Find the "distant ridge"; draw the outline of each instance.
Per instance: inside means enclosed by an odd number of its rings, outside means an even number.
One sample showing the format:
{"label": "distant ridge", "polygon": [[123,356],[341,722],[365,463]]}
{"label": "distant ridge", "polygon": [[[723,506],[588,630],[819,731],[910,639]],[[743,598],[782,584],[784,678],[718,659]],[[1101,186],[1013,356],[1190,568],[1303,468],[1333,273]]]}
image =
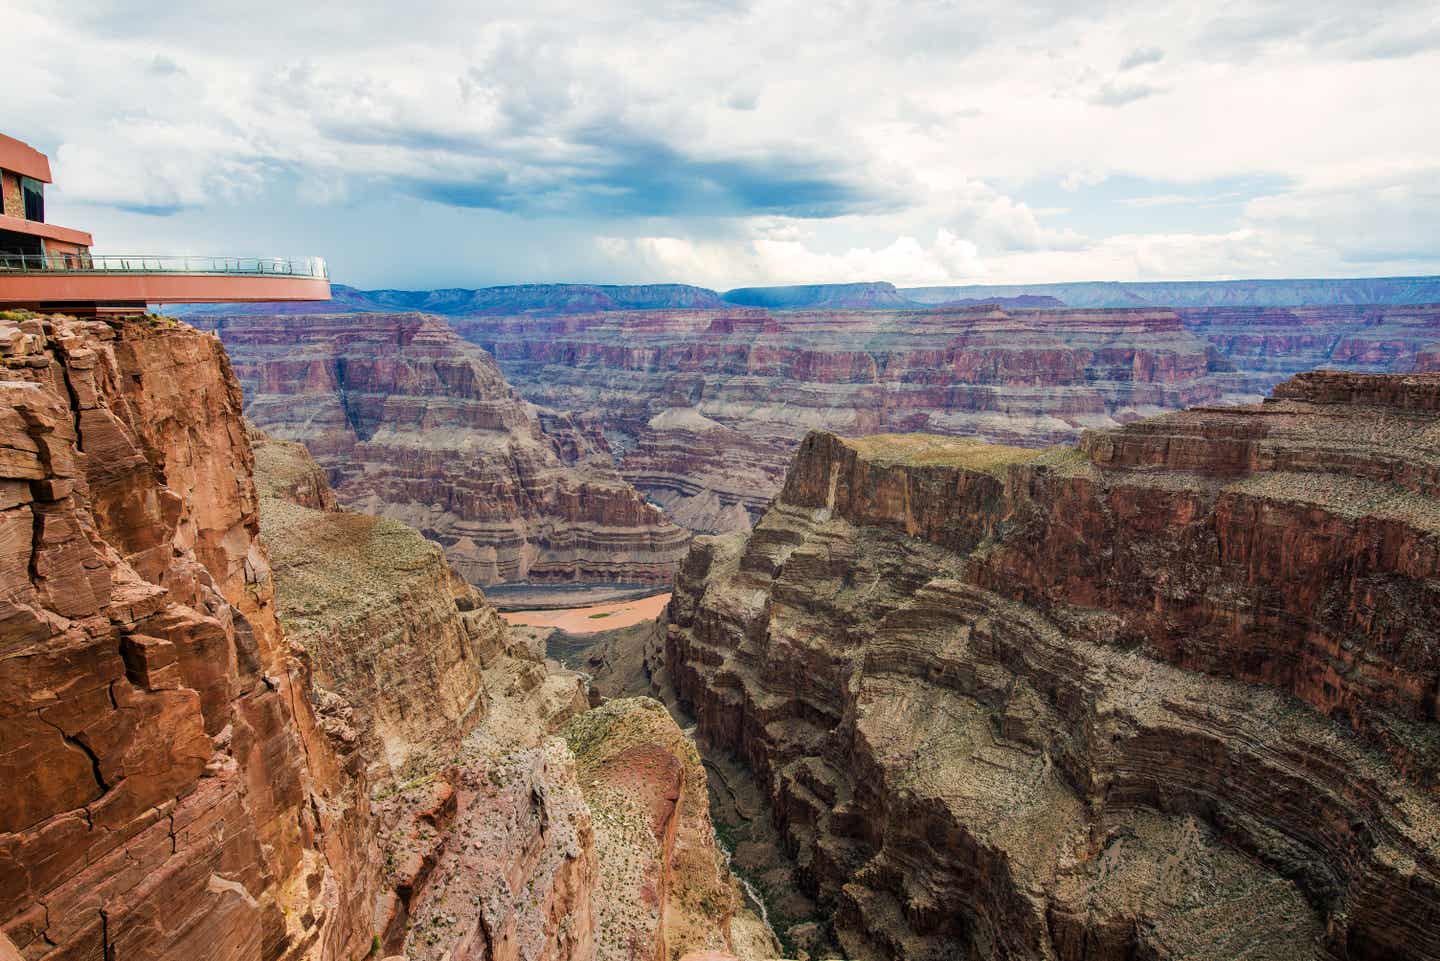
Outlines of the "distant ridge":
{"label": "distant ridge", "polygon": [[1073,308],[1164,307],[1383,305],[1440,303],[1440,277],[1424,277],[1156,282],[1086,282],[1019,285],[974,285],[901,288],[898,293],[912,301],[932,307],[964,299],[975,300],[1037,296],[1056,298]]}
{"label": "distant ridge", "polygon": [[722,294],[706,288],[681,284],[626,285],[540,284],[430,290],[361,290],[341,284],[332,284],[332,302],[189,305],[164,305],[164,312],[177,316],[424,312],[444,316],[583,313],[621,310],[700,309],[721,310],[733,306],[786,310],[903,310],[995,304],[1005,309],[1167,307],[1173,308],[1404,305],[1440,303],[1440,276],[1425,277],[1148,282],[1084,282],[1020,285],[968,285],[898,288],[887,282],[737,288]]}
{"label": "distant ridge", "polygon": [[919,303],[902,295],[892,283],[886,282],[739,288],[723,293],[723,300],[734,305],[784,310],[817,308],[824,309],[876,309],[916,307]]}
{"label": "distant ridge", "polygon": [[1066,308],[1066,303],[1052,296],[1024,294],[1011,297],[992,296],[988,297],[964,297],[932,304],[924,303],[919,306],[940,308],[966,307],[986,305],[995,305],[1003,308],[1020,309],[1043,309]]}
{"label": "distant ridge", "polygon": [[332,301],[327,304],[231,304],[166,306],[165,312],[180,316],[265,314],[270,315],[325,313],[384,313],[416,311],[447,316],[529,313],[576,313],[615,310],[726,308],[716,291],[683,284],[627,285],[545,284],[499,286],[474,289],[456,288],[417,291],[384,289],[367,291],[332,283]]}

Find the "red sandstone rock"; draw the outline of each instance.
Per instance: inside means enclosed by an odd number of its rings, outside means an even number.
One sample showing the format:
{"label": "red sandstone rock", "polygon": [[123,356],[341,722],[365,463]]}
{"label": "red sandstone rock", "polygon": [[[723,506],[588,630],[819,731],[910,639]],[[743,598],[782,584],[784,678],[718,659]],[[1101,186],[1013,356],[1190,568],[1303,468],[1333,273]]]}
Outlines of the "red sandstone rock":
{"label": "red sandstone rock", "polygon": [[286,647],[275,620],[267,555],[259,540],[250,451],[240,413],[240,392],[217,340],[180,325],[141,318],[102,324],[54,317],[0,321],[0,551],[0,782],[14,789],[0,792],[0,926],[25,958],[348,958],[363,953],[370,937],[371,859],[364,783],[317,728],[303,695],[309,679]]}
{"label": "red sandstone rock", "polygon": [[[761,310],[733,308],[723,311],[645,311],[557,317],[476,317],[451,320],[462,335],[490,350],[525,397],[557,408],[599,411],[626,478],[680,516],[687,516],[686,500],[713,493],[723,509],[738,504],[757,515],[778,489],[794,446],[811,428],[862,434],[899,430],[924,430],[1034,445],[1072,439],[1086,426],[1104,426],[1222,396],[1211,377],[1212,355],[1169,310],[1009,312],[993,308],[922,311],[801,311],[771,314]],[[714,529],[714,509],[695,511],[696,529]]]}
{"label": "red sandstone rock", "polygon": [[223,338],[246,390],[246,414],[260,427],[279,438],[302,441],[328,472],[337,498],[349,507],[403,521],[443,544],[449,564],[474,584],[514,581],[666,582],[687,538],[616,473],[596,423],[527,405],[507,384],[491,357],[462,342],[441,320],[412,314],[382,315],[205,318]]}
{"label": "red sandstone rock", "polygon": [[1434,959],[1440,956],[1440,815],[1435,699],[1440,668],[1440,479],[1436,457],[1440,377],[1315,373],[1287,381],[1265,405],[1193,410],[1085,435],[1079,449],[1007,450],[932,437],[806,438],[777,501],[749,537],[699,538],[682,566],[670,607],[666,667],[704,737],[741,757],[768,789],[806,885],[826,908],[846,953],[864,958],[1113,958]]}

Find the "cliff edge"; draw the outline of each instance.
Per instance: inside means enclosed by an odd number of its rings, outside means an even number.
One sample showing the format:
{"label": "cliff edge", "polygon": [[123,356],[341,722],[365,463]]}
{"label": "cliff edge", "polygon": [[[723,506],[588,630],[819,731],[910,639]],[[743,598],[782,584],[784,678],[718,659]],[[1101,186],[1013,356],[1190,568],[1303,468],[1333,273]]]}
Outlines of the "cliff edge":
{"label": "cliff edge", "polygon": [[1078,447],[1033,451],[910,434],[846,439],[814,432],[802,443],[780,496],[751,534],[698,539],[682,568],[669,611],[666,666],[702,737],[738,756],[766,787],[806,888],[817,897],[849,958],[904,959],[1432,959],[1440,956],[1440,813],[1436,693],[1440,660],[1440,377],[1312,373],[1286,381],[1266,404],[1196,409],[1084,435]]}

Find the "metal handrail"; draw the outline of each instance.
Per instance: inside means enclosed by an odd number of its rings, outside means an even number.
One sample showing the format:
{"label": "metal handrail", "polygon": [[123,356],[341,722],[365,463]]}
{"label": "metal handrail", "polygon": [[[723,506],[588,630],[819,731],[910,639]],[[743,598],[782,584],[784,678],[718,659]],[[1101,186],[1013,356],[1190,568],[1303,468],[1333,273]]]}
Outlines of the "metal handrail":
{"label": "metal handrail", "polygon": [[77,254],[49,253],[45,254],[0,254],[0,271],[31,273],[72,273],[95,274],[160,273],[203,275],[254,275],[294,277],[328,280],[328,270],[325,260],[319,257],[273,258],[209,257],[179,255]]}

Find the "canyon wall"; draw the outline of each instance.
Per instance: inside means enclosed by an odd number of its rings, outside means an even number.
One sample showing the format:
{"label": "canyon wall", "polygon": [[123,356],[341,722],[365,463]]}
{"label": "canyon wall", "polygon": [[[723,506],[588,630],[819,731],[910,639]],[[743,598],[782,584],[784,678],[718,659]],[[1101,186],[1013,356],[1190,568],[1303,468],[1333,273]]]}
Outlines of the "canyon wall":
{"label": "canyon wall", "polygon": [[1431,959],[1440,957],[1440,726],[1440,377],[1314,373],[1286,380],[1266,404],[1193,410],[1085,434],[1079,447],[1036,451],[917,434],[848,440],[817,431],[802,443],[780,495],[751,534],[698,538],[678,575],[666,640],[666,671],[706,741],[740,758],[766,787],[805,888],[817,898],[848,958],[869,959]]}
{"label": "canyon wall", "polygon": [[[399,522],[338,510],[323,471],[300,445],[270,439],[241,420],[241,390],[218,339],[162,317],[99,321],[7,314],[0,317],[0,784],[0,956],[28,961],[78,958],[350,961],[402,952],[413,961],[577,961],[675,957],[694,946],[771,955],[774,936],[748,912],[716,845],[693,747],[654,702],[617,701],[591,714],[584,682],[511,633],[482,595],[447,567],[440,548]],[[618,793],[643,805],[642,820],[614,820]],[[570,722],[578,756],[557,735]],[[638,874],[613,875],[615,865],[644,865]],[[584,450],[577,438],[557,458]]]}
{"label": "canyon wall", "polygon": [[416,314],[367,314],[346,316],[206,317],[202,323],[220,333],[245,389],[247,417],[276,438],[303,442],[327,471],[337,499],[345,506],[406,523],[443,545],[448,562],[472,584],[510,581],[651,583],[667,581],[688,537],[617,474],[598,427],[582,418],[535,409],[511,389],[489,355],[464,343],[441,321]]}
{"label": "canyon wall", "polygon": [[378,950],[424,959],[504,961],[600,961],[654,958],[670,961],[692,948],[734,949],[751,959],[776,954],[773,936],[747,909],[714,840],[702,769],[693,746],[656,701],[618,700],[592,711],[580,676],[551,664],[520,635],[513,635],[481,593],[449,570],[439,547],[399,522],[337,509],[320,468],[301,444],[274,440],[252,429],[263,538],[271,551],[279,617],[293,643],[301,645],[314,671],[313,698],[337,737],[355,745],[375,789],[374,831],[383,868],[374,921]]}
{"label": "canyon wall", "polygon": [[0,318],[0,719],[0,926],[23,958],[247,959],[353,958],[369,950],[376,857],[362,759],[342,740],[324,734],[308,704],[309,676],[278,628],[269,560],[261,539],[240,390],[217,340],[172,321],[142,317],[107,323],[11,314]]}
{"label": "canyon wall", "polygon": [[421,758],[449,754],[485,710],[484,669],[508,643],[508,627],[476,588],[464,582],[446,563],[441,547],[397,521],[336,509],[322,469],[299,443],[277,441],[252,430],[260,497],[261,533],[270,552],[280,619],[288,638],[307,652],[320,698],[341,697],[359,714],[357,723],[368,739],[366,755],[385,777],[398,775]]}
{"label": "canyon wall", "polygon": [[1375,373],[1424,371],[1428,353],[1440,345],[1440,306],[1430,305],[1345,305],[1286,307],[1223,307],[1176,310],[1186,327],[1216,350],[1233,368],[1232,375],[1220,377],[1227,390],[1238,393],[1267,392],[1276,382],[1293,374],[1322,368]]}
{"label": "canyon wall", "polygon": [[539,404],[597,414],[626,478],[686,527],[708,532],[738,529],[778,492],[793,449],[808,430],[823,429],[854,436],[891,431],[923,431],[1028,446],[1075,441],[1083,429],[1117,426],[1145,416],[1202,403],[1255,401],[1288,374],[1323,366],[1383,373],[1424,368],[1440,341],[1440,307],[1433,306],[1088,310],[1026,310],[993,306],[928,310],[662,310],[543,316],[455,317],[451,322],[462,335],[489,350],[521,393]]}
{"label": "canyon wall", "polygon": [[922,430],[1037,445],[1073,439],[1083,427],[1112,425],[1160,411],[1220,399],[1223,390],[1210,375],[1217,358],[1168,311],[1018,312],[987,308],[927,311],[802,311],[779,313],[737,308],[730,311],[649,311],[551,317],[455,318],[455,329],[493,353],[513,383],[530,399],[559,409],[597,411],[626,476],[641,490],[684,518],[689,498],[717,499],[721,510],[739,504],[756,515],[780,487],[790,455],[807,430],[824,429],[852,434]]}

